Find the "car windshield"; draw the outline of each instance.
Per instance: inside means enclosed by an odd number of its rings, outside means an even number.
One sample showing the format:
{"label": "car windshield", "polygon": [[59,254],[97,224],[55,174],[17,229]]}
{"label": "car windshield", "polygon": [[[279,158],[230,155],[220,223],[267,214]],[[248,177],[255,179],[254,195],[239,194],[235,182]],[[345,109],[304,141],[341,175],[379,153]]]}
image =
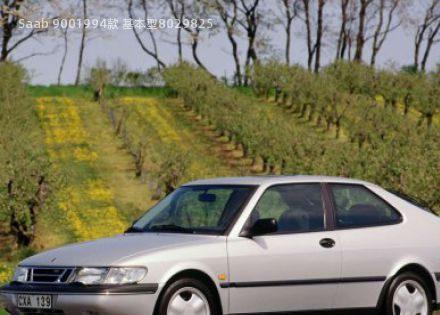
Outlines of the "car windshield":
{"label": "car windshield", "polygon": [[165,198],[152,208],[142,217],[138,220],[126,231],[127,233],[146,232],[200,233],[203,234],[222,234],[226,231],[248,199],[254,190],[254,186],[218,186],[207,185],[203,186],[185,186],[178,189]]}

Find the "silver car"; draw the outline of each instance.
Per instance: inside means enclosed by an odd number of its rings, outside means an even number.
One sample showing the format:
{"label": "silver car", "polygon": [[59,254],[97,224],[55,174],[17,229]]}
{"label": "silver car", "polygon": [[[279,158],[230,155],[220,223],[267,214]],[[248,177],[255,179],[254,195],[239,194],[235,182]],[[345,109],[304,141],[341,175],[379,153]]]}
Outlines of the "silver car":
{"label": "silver car", "polygon": [[244,177],[201,180],[186,184],[160,202],[139,219],[122,235],[63,247],[39,254],[22,261],[16,269],[13,281],[0,290],[5,308],[12,314],[119,315],[187,315],[191,314],[206,315],[314,311],[318,312],[331,311],[339,314],[344,310],[382,312],[389,315],[429,315],[438,307],[440,299],[440,220],[433,212],[406,198],[366,182],[342,178],[310,176],[287,176],[283,177]]}

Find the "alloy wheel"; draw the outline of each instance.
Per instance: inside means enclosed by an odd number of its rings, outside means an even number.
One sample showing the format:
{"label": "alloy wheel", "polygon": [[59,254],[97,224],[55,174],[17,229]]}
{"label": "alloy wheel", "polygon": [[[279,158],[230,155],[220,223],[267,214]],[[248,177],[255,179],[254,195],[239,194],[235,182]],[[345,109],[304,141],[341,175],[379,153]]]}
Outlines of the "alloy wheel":
{"label": "alloy wheel", "polygon": [[210,315],[210,307],[207,299],[203,293],[199,290],[195,288],[191,287],[184,287],[175,292],[171,298],[168,305],[167,310],[167,315]]}
{"label": "alloy wheel", "polygon": [[422,285],[417,282],[413,280],[406,280],[399,284],[399,285],[396,289],[393,296],[393,315],[428,315],[428,309],[429,311],[427,296],[425,290]]}

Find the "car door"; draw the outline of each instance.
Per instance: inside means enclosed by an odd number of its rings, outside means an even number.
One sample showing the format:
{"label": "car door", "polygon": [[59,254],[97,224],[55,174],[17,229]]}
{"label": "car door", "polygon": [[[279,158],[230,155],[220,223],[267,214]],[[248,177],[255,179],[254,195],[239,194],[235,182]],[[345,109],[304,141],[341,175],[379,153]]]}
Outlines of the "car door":
{"label": "car door", "polygon": [[335,216],[335,227],[338,233],[342,249],[342,280],[337,295],[335,308],[370,308],[376,306],[387,275],[394,266],[395,260],[401,253],[405,242],[398,231],[401,227],[399,223],[403,220],[400,213],[384,200],[372,191],[363,185],[343,184],[329,184],[330,199],[333,199]]}
{"label": "car door", "polygon": [[230,237],[228,241],[229,271],[229,282],[221,285],[230,289],[230,313],[254,313],[330,309],[333,305],[341,270],[341,250],[337,234],[333,231],[326,231],[326,209],[322,192],[322,186],[318,183],[278,185],[269,187],[262,195],[246,223],[250,225],[258,219],[269,218],[275,218],[278,222],[278,232],[251,238],[239,237]]}

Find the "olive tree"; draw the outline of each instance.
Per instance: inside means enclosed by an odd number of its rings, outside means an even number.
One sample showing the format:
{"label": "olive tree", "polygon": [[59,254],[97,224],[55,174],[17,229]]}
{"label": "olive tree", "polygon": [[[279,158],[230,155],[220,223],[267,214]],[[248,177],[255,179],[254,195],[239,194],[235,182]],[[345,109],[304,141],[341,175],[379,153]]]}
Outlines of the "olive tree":
{"label": "olive tree", "polygon": [[34,238],[36,225],[39,212],[45,204],[50,191],[50,165],[41,144],[42,140],[36,115],[31,100],[27,97],[24,85],[22,83],[25,75],[23,69],[9,63],[2,63],[0,67],[0,202],[0,222],[8,222],[9,233],[14,236],[17,247],[29,245]]}

